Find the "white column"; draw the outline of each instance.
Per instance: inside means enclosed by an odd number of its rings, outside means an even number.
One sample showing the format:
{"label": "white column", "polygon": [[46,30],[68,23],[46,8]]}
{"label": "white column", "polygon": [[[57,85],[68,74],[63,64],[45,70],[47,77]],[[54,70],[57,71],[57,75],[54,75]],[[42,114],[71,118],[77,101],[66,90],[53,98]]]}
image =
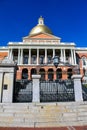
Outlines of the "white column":
{"label": "white column", "polygon": [[63,50],[61,48],[61,61],[63,61]]}
{"label": "white column", "polygon": [[82,90],[82,86],[81,81],[82,75],[73,75],[72,77],[74,81],[74,86],[75,100],[76,102],[81,101],[83,101]]}
{"label": "white column", "polygon": [[40,90],[39,84],[39,80],[41,77],[41,75],[32,75],[33,87],[33,101],[31,102],[40,102],[40,91],[39,88]]}
{"label": "white column", "polygon": [[10,58],[10,48],[8,54],[9,60]]}
{"label": "white column", "polygon": [[18,64],[20,64],[20,49],[18,49]]}
{"label": "white column", "polygon": [[9,57],[11,60],[11,49],[9,49]]}
{"label": "white column", "polygon": [[55,55],[55,49],[53,49],[53,59]]}
{"label": "white column", "polygon": [[74,51],[72,49],[72,64],[74,64]]}
{"label": "white column", "polygon": [[63,50],[64,54],[64,63],[66,59],[65,50],[65,49]]}
{"label": "white column", "polygon": [[10,56],[9,56],[11,60],[13,60],[12,57],[12,48],[10,51]]}
{"label": "white column", "polygon": [[37,49],[37,66],[39,63],[39,49]]}
{"label": "white column", "polygon": [[23,49],[21,49],[21,59],[20,64],[23,64]]}
{"label": "white column", "polygon": [[28,63],[30,66],[31,62],[31,49],[29,49],[29,56]]}
{"label": "white column", "polygon": [[45,49],[45,63],[47,63],[47,49]]}
{"label": "white column", "polygon": [[71,64],[74,64],[73,54],[73,50],[71,50]]}
{"label": "white column", "polygon": [[13,48],[12,51],[12,55],[11,59],[13,60]]}
{"label": "white column", "polygon": [[76,58],[75,49],[74,52],[74,63],[76,66]]}

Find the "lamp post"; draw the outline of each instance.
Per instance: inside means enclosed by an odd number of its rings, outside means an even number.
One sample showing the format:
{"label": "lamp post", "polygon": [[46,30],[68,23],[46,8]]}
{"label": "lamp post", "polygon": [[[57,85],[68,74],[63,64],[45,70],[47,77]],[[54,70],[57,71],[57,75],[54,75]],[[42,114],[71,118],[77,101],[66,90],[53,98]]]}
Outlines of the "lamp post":
{"label": "lamp post", "polygon": [[53,63],[56,68],[58,67],[60,60],[58,56],[55,56],[53,59]]}

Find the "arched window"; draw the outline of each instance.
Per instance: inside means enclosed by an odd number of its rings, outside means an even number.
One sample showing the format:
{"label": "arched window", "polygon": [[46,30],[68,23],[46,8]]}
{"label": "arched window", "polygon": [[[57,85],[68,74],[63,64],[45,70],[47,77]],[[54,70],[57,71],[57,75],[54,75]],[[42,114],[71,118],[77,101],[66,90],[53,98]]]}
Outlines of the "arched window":
{"label": "arched window", "polygon": [[32,68],[31,71],[31,75],[30,76],[32,80],[32,75],[36,75],[37,74],[37,70],[34,68]]}
{"label": "arched window", "polygon": [[34,68],[32,69],[31,70],[31,75],[37,74],[37,70]]}
{"label": "arched window", "polygon": [[72,75],[72,68],[69,68],[67,71],[67,78],[70,79],[71,79]]}
{"label": "arched window", "polygon": [[28,79],[28,68],[27,70],[26,68],[22,70],[22,79]]}
{"label": "arched window", "polygon": [[41,80],[45,80],[45,70],[44,69],[40,69],[39,72],[39,73],[41,76]]}
{"label": "arched window", "polygon": [[49,80],[53,80],[54,76],[54,72],[53,69],[49,69],[48,72],[48,78]]}
{"label": "arched window", "polygon": [[56,72],[57,79],[62,79],[62,69],[58,68]]}
{"label": "arched window", "polygon": [[84,55],[84,57],[82,57],[82,63],[83,67],[86,66],[87,66],[87,59]]}

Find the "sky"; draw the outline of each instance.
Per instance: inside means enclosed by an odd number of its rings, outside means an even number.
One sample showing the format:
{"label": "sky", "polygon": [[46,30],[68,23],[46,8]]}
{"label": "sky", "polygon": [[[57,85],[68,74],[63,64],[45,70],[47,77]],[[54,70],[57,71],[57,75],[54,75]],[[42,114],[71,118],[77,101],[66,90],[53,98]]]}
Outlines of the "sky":
{"label": "sky", "polygon": [[20,42],[22,41],[22,37],[27,36],[32,28],[37,25],[38,18],[41,16],[44,18],[45,25],[47,25],[52,31],[54,35],[59,37],[61,38],[61,42],[73,42],[75,43],[77,47],[87,47],[87,0],[0,0],[0,46],[7,46],[8,42]]}

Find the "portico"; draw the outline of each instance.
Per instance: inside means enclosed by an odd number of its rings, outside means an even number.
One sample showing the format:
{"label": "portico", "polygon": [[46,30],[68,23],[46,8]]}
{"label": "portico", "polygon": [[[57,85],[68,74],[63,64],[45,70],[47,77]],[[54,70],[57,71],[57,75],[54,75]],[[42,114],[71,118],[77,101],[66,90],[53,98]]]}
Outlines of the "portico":
{"label": "portico", "polygon": [[[48,61],[51,65],[50,59],[51,60],[55,55],[61,57],[61,61],[68,62],[72,64],[72,65],[76,65],[76,59],[75,52],[75,48],[71,49],[71,46],[69,50],[69,48],[64,49],[60,49],[63,47],[59,48],[58,46],[58,49],[56,49],[57,47],[53,49],[49,49],[49,46],[48,48],[46,47],[45,49],[45,46],[41,47],[37,47],[37,49],[32,48],[31,49],[29,45],[28,48],[24,48],[20,49],[21,48],[17,49],[17,48],[15,49],[14,47],[10,49],[9,50],[9,57],[19,64],[19,65],[26,64],[30,65],[33,64],[37,64],[35,65],[41,64],[40,62],[42,61],[44,63],[48,63]],[[16,52],[16,56],[15,54]],[[27,61],[24,61],[25,60]]]}

